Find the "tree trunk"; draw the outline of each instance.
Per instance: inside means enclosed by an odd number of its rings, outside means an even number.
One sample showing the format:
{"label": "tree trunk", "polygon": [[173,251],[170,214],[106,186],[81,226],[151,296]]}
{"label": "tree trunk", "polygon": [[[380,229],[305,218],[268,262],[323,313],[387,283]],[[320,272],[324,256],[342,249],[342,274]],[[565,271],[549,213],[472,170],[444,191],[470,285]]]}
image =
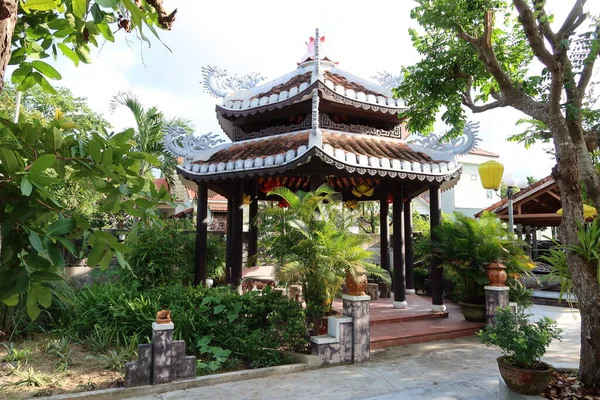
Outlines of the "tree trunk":
{"label": "tree trunk", "polygon": [[11,57],[12,45],[11,43],[16,23],[17,5],[17,0],[0,0],[0,92],[3,91],[6,68]]}
{"label": "tree trunk", "polygon": [[579,151],[579,165],[581,177],[584,183],[588,195],[591,199],[595,208],[600,211],[600,179],[593,165],[590,155],[584,142],[578,143]]}
{"label": "tree trunk", "polygon": [[[581,343],[579,379],[587,385],[600,388],[600,323],[600,290],[595,274],[595,268],[573,252],[567,252],[567,259],[581,315]],[[577,222],[583,220],[582,210],[583,202],[579,183],[580,175],[580,154],[570,138],[564,117],[556,115],[551,118],[551,129],[553,133],[557,160],[557,167],[554,172],[561,195],[563,214],[560,230],[561,241],[565,244],[574,245],[578,244],[577,227]]]}

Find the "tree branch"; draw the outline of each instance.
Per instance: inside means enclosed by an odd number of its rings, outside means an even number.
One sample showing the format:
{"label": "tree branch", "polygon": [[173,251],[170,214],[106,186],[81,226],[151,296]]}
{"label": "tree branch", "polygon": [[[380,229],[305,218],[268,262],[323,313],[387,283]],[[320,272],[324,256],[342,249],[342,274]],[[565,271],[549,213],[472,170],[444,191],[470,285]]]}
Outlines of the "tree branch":
{"label": "tree branch", "polygon": [[588,16],[584,13],[584,9],[583,7],[587,0],[575,0],[574,4],[563,24],[557,33],[559,41],[571,35],[585,20]]}
{"label": "tree branch", "polygon": [[462,104],[469,108],[473,113],[479,113],[493,109],[506,106],[507,105],[503,100],[501,96],[492,96],[498,99],[491,103],[485,104],[480,106],[475,104],[472,99],[471,93],[472,89],[472,83],[473,79],[472,76],[465,74],[460,71],[456,71],[455,74],[459,77],[465,78],[466,82],[466,90],[461,94],[462,100]]}
{"label": "tree branch", "polygon": [[158,20],[160,24],[163,28],[167,30],[171,30],[173,23],[175,20],[175,14],[177,13],[177,9],[168,14],[163,7],[162,2],[164,0],[147,0],[147,3],[155,9],[158,15]]}
{"label": "tree branch", "polygon": [[525,0],[513,0],[513,3],[519,14],[519,20],[523,28],[532,50],[534,54],[544,65],[550,69],[554,69],[557,63],[552,53],[545,47],[544,39],[540,33],[540,28],[538,25],[531,9]]}
{"label": "tree branch", "polygon": [[555,51],[558,46],[558,42],[555,34],[552,30],[549,24],[549,18],[544,8],[545,0],[534,0],[534,9],[537,13],[537,20],[541,34],[545,37],[552,47],[552,50]]}

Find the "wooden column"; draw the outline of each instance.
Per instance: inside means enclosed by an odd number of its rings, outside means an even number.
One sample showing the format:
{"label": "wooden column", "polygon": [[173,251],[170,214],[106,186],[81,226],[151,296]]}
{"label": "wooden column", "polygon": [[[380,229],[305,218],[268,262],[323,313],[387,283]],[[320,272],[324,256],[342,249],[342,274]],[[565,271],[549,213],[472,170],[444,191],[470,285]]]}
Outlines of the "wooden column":
{"label": "wooden column", "polygon": [[405,268],[406,294],[415,294],[414,281],[414,271],[413,273],[414,265],[413,238],[412,225],[411,199],[407,199],[404,205],[404,227],[405,257]]}
{"label": "wooden column", "polygon": [[383,195],[380,201],[380,267],[389,272],[390,270],[390,258],[389,235],[389,205],[387,201],[387,195]]}
{"label": "wooden column", "polygon": [[206,183],[199,183],[197,189],[196,237],[195,250],[195,257],[194,278],[193,285],[197,287],[201,282],[203,286],[206,286],[207,259],[206,255],[207,243],[207,225],[208,191]]}
{"label": "wooden column", "polygon": [[258,182],[253,180],[250,184],[250,188],[249,193],[251,197],[251,202],[249,206],[249,224],[248,247],[248,267],[252,267],[256,266],[257,261],[255,257],[257,253],[258,228],[255,222],[256,217],[258,212],[258,201],[256,197],[258,193]]}
{"label": "wooden column", "polygon": [[[431,270],[430,274],[432,293],[432,311],[437,312],[442,312],[446,310],[443,294],[443,269],[440,265],[441,261],[438,257],[434,255],[431,260]],[[430,188],[430,216],[431,240],[435,242],[440,240],[435,230],[441,223],[441,198],[439,185],[432,185]]]}
{"label": "wooden column", "polygon": [[230,284],[231,282],[231,264],[232,260],[231,255],[232,229],[233,204],[232,198],[228,198],[227,207],[226,235],[226,274],[225,278],[227,283]]}
{"label": "wooden column", "polygon": [[404,197],[404,189],[402,185],[398,183],[393,183],[393,243],[394,285],[394,297],[393,308],[406,308],[405,281],[404,248],[404,219],[403,215],[404,207],[403,203]]}
{"label": "wooden column", "polygon": [[241,282],[242,276],[243,250],[243,186],[241,182],[235,185],[232,201],[233,202],[232,215],[231,248],[230,246],[231,258],[231,285],[237,288]]}
{"label": "wooden column", "polygon": [[309,182],[310,191],[314,191],[324,183],[324,180],[322,174],[322,163],[320,159],[316,157],[312,157],[311,162],[310,171],[310,184]]}

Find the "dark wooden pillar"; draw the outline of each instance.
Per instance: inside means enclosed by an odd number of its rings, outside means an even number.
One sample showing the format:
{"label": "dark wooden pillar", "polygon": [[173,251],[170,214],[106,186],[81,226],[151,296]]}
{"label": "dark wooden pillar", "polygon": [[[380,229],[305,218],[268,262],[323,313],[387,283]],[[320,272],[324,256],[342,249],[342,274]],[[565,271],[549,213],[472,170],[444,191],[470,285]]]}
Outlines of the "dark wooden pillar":
{"label": "dark wooden pillar", "polygon": [[380,202],[380,267],[389,272],[390,270],[390,258],[389,235],[389,205],[387,201],[387,194],[384,193]]}
{"label": "dark wooden pillar", "polygon": [[227,207],[226,233],[226,274],[225,278],[227,283],[230,284],[231,282],[231,264],[232,260],[231,255],[232,230],[233,204],[233,200],[230,198],[228,198]]}
{"label": "dark wooden pillar", "polygon": [[233,204],[232,211],[232,220],[231,243],[230,251],[231,253],[231,285],[237,287],[241,283],[242,275],[243,251],[243,186],[241,182],[235,185],[232,200]]}
{"label": "dark wooden pillar", "polygon": [[402,185],[398,183],[393,183],[393,253],[394,275],[394,308],[406,308],[405,281],[404,248],[404,219],[403,215],[404,207],[403,203],[404,197],[404,189]]}
{"label": "dark wooden pillar", "polygon": [[407,199],[404,205],[404,224],[405,258],[405,272],[406,290],[406,294],[415,294],[414,281],[414,271],[413,273],[414,265],[413,238],[412,225],[411,199]]}
{"label": "dark wooden pillar", "polygon": [[[444,304],[443,289],[443,269],[441,266],[441,261],[438,257],[434,255],[431,260],[431,274],[430,274],[432,293],[432,311],[437,312],[443,312],[446,308]],[[441,199],[440,188],[437,184],[430,187],[430,216],[431,238],[433,242],[439,241],[439,238],[435,230],[441,223]]]}
{"label": "dark wooden pillar", "polygon": [[207,225],[208,191],[206,183],[199,183],[197,189],[197,209],[196,232],[195,255],[194,279],[193,284],[195,287],[201,283],[206,286],[207,259],[206,255],[207,243]]}
{"label": "dark wooden pillar", "polygon": [[248,247],[248,267],[255,267],[257,262],[256,257],[257,252],[258,228],[255,221],[258,211],[258,201],[256,197],[258,193],[258,182],[253,180],[250,184],[250,188],[249,193],[251,197],[251,202],[249,206],[249,224]]}
{"label": "dark wooden pillar", "polygon": [[309,188],[310,186],[310,191],[314,191],[324,183],[324,180],[322,174],[322,168],[323,168],[321,160],[316,157],[311,158],[310,175],[310,181]]}

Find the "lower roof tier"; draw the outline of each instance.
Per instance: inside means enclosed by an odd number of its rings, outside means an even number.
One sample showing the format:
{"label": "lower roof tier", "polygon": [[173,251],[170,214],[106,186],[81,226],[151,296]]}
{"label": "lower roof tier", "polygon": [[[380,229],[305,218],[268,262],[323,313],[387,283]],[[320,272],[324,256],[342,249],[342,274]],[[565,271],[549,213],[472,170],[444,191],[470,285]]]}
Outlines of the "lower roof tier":
{"label": "lower roof tier", "polygon": [[456,181],[463,167],[452,160],[434,160],[430,156],[401,140],[353,134],[344,132],[323,130],[318,144],[311,143],[311,131],[305,130],[288,134],[232,143],[220,146],[201,161],[187,161],[178,168],[180,173],[195,181],[211,181],[292,173],[315,157],[337,170],[357,175],[376,176],[411,181],[445,182]]}

